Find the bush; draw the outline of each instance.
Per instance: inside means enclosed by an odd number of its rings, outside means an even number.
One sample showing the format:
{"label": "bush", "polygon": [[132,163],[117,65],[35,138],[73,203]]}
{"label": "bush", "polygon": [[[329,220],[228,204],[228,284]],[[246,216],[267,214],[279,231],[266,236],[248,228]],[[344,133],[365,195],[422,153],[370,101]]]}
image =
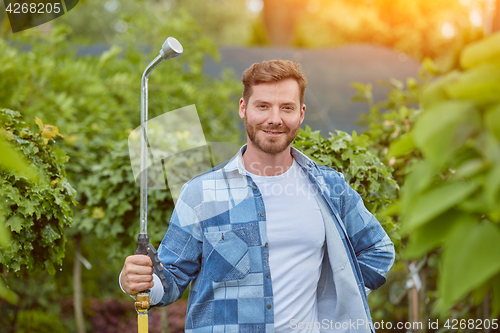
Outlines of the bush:
{"label": "bush", "polygon": [[19,311],[17,319],[17,330],[14,332],[23,333],[30,333],[34,332],[41,333],[67,333],[67,330],[64,326],[61,320],[57,315],[44,312],[40,310],[29,310],[25,311]]}
{"label": "bush", "polygon": [[[300,130],[293,143],[294,146],[319,164],[332,168],[342,173],[349,185],[361,195],[368,210],[376,215],[384,208],[390,205],[397,195],[398,186],[392,175],[393,169],[383,164],[373,151],[368,149],[370,144],[369,137],[365,135],[358,136],[354,130],[352,136],[345,132],[337,130],[337,134],[330,133],[330,137],[324,138],[320,135],[320,131],[313,131],[307,126],[305,130]],[[390,235],[395,227],[392,223],[381,223]]]}
{"label": "bush", "polygon": [[[497,258],[500,250],[500,100],[500,32],[464,49],[461,55],[462,70],[449,73],[435,81],[423,91],[423,111],[408,134],[392,144],[388,154],[403,156],[417,150],[421,151],[423,158],[412,166],[402,189],[400,206],[402,219],[402,232],[408,235],[408,245],[405,252],[407,258],[415,259],[437,250],[442,251],[440,257],[438,287],[440,301],[435,308],[445,317],[451,308],[472,293],[476,305],[485,299],[487,294],[491,295],[493,317],[500,313],[500,263]],[[462,312],[460,316],[469,314]]]}
{"label": "bush", "polygon": [[0,134],[14,145],[17,150],[23,153],[27,160],[39,170],[41,181],[35,184],[28,182],[26,177],[17,175],[7,171],[0,170],[0,201],[3,206],[0,212],[6,220],[6,225],[12,232],[12,240],[9,248],[0,248],[0,264],[8,271],[16,273],[22,269],[28,271],[35,269],[46,270],[53,275],[55,271],[54,264],[59,265],[62,261],[66,239],[63,229],[73,224],[71,204],[75,204],[75,191],[66,178],[65,165],[68,160],[67,155],[58,147],[50,142],[58,132],[57,128],[49,125],[45,125],[38,118],[39,131],[32,131],[25,122],[21,121],[19,112],[0,109]]}

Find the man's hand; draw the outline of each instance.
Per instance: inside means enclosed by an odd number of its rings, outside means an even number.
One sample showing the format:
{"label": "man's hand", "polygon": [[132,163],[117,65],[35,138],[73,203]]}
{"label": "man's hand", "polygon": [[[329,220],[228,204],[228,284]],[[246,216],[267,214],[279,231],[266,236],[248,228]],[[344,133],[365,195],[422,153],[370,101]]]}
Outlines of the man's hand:
{"label": "man's hand", "polygon": [[140,292],[153,287],[153,273],[154,271],[151,259],[146,255],[134,255],[126,258],[124,266],[121,273],[120,283],[124,291],[130,295],[135,295]]}

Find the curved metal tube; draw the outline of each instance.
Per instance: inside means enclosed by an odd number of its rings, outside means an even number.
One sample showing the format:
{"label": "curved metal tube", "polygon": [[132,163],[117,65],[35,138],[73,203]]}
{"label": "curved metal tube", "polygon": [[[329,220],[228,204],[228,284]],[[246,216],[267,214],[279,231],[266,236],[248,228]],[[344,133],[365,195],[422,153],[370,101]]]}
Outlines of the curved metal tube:
{"label": "curved metal tube", "polygon": [[141,172],[140,189],[140,234],[147,234],[147,205],[148,183],[147,163],[148,159],[147,120],[148,122],[148,79],[150,74],[162,61],[179,55],[184,51],[182,46],[174,37],[168,37],[162,46],[160,53],[146,68],[142,75],[141,86],[141,149],[140,168]]}

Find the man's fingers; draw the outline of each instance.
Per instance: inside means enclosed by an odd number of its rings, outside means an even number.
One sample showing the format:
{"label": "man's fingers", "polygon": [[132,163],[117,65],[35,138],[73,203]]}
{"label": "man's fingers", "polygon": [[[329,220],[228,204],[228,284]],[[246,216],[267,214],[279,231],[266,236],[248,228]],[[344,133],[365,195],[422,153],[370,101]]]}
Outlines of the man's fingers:
{"label": "man's fingers", "polygon": [[128,256],[125,261],[125,264],[132,264],[142,266],[153,266],[152,262],[149,256],[145,255],[135,255],[131,256]]}
{"label": "man's fingers", "polygon": [[125,264],[124,270],[125,274],[130,275],[128,274],[146,275],[152,276],[150,275],[152,275],[154,271],[152,267],[146,266],[141,266],[130,264]]}
{"label": "man's fingers", "polygon": [[141,275],[137,274],[128,274],[127,277],[127,281],[130,283],[149,283],[153,281],[153,276],[150,274]]}
{"label": "man's fingers", "polygon": [[133,283],[129,285],[123,287],[123,288],[127,294],[134,295],[147,289],[149,289],[153,288],[154,284],[153,282],[145,282],[141,283]]}
{"label": "man's fingers", "polygon": [[143,255],[133,255],[135,256],[130,256],[126,258],[124,266],[124,273],[128,275],[130,274],[149,275],[153,274],[154,271],[151,259],[147,256]]}
{"label": "man's fingers", "polygon": [[154,284],[154,283],[150,282],[152,283],[143,283],[135,285],[135,294],[136,294],[143,291],[147,289],[149,289],[153,288]]}
{"label": "man's fingers", "polygon": [[125,268],[121,278],[122,283],[121,284],[124,291],[130,295],[134,295],[142,291],[153,287],[154,285],[153,278],[152,274],[133,274],[131,273],[127,274]]}
{"label": "man's fingers", "polygon": [[155,283],[151,282],[149,283],[142,283],[132,284],[130,287],[130,293],[128,294],[134,295],[145,290],[153,288],[154,284]]}

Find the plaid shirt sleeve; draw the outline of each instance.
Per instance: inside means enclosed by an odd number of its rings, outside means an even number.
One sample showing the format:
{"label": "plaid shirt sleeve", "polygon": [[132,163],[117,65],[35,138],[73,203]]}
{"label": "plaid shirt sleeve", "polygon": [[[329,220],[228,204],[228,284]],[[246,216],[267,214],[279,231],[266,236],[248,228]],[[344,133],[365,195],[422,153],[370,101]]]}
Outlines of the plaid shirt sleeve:
{"label": "plaid shirt sleeve", "polygon": [[188,183],[182,191],[173,213],[168,230],[160,245],[158,253],[160,260],[164,266],[164,274],[166,278],[168,286],[161,301],[156,306],[164,306],[172,303],[179,299],[182,295],[189,283],[197,276],[201,266],[202,248],[202,237],[201,225],[188,197],[187,191]]}
{"label": "plaid shirt sleeve", "polygon": [[385,275],[393,265],[395,256],[394,245],[385,231],[376,219],[366,208],[360,195],[345,182],[345,189],[341,197],[341,217],[345,225],[349,239],[354,249],[366,287],[373,290],[377,289],[386,282]]}

